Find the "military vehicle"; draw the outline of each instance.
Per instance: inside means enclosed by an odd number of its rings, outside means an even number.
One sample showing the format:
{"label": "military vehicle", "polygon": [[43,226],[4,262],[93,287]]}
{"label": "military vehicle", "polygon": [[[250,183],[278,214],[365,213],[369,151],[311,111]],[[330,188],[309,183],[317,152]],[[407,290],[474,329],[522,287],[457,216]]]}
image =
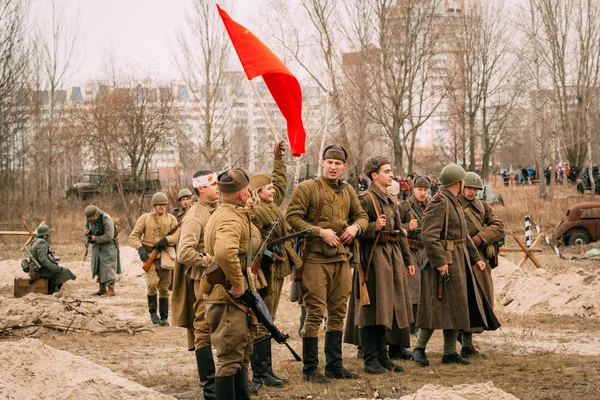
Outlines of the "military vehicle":
{"label": "military vehicle", "polygon": [[[102,172],[88,172],[83,174],[81,180],[66,190],[66,198],[77,198],[85,200],[94,196],[104,194],[115,193],[119,193],[116,174],[110,174]],[[134,187],[133,181],[130,171],[120,173],[123,190],[124,193],[152,193],[163,188],[156,172],[150,173],[147,178],[142,177]]]}

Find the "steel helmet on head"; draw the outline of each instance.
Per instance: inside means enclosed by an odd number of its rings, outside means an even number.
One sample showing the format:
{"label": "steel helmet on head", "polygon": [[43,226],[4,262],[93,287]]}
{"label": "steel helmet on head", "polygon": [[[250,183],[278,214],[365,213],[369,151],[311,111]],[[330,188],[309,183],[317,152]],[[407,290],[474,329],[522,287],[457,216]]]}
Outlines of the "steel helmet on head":
{"label": "steel helmet on head", "polygon": [[43,236],[48,235],[51,231],[51,229],[46,225],[39,225],[37,229],[37,236]]}
{"label": "steel helmet on head", "polygon": [[460,166],[456,164],[449,164],[444,167],[441,172],[441,182],[444,187],[449,186],[463,180],[466,174],[465,170]]}
{"label": "steel helmet on head", "polygon": [[181,189],[178,194],[177,200],[179,201],[184,197],[192,197],[192,194],[190,190],[186,188],[185,189]]}
{"label": "steel helmet on head", "polygon": [[464,179],[464,186],[467,187],[471,187],[479,189],[483,189],[483,183],[480,177],[477,173],[473,172],[467,172]]}
{"label": "steel helmet on head", "polygon": [[152,206],[157,205],[165,205],[169,203],[168,198],[166,194],[161,192],[158,192],[153,195],[152,200],[151,202]]}

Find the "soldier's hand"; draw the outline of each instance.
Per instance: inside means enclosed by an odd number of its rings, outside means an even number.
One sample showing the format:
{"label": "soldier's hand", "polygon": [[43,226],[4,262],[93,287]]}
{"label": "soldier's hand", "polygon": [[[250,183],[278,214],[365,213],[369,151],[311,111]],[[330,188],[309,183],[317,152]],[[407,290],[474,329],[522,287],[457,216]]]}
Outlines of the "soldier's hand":
{"label": "soldier's hand", "polygon": [[414,265],[409,265],[407,268],[407,275],[409,276],[413,276],[415,273],[415,269]]}
{"label": "soldier's hand", "polygon": [[144,247],[140,247],[139,249],[138,247],[138,254],[142,262],[145,262],[149,259],[148,254],[145,248]]}
{"label": "soldier's hand", "polygon": [[486,263],[484,261],[480,260],[476,264],[478,268],[483,271],[486,267]]}
{"label": "soldier's hand", "polygon": [[325,243],[332,247],[337,247],[340,241],[340,239],[332,229],[321,229],[320,234],[319,232],[319,237],[321,237]]}
{"label": "soldier's hand", "polygon": [[285,152],[284,141],[280,141],[276,143],[274,150],[274,159],[277,160],[282,160]]}
{"label": "soldier's hand", "polygon": [[340,239],[344,244],[348,244],[351,243],[354,238],[357,234],[359,230],[358,226],[354,225],[351,225],[346,228],[345,228],[340,237]]}
{"label": "soldier's hand", "polygon": [[239,298],[244,292],[244,288],[243,284],[239,284],[241,285],[233,285],[229,291],[228,291],[232,296],[234,298]]}
{"label": "soldier's hand", "polygon": [[385,214],[381,214],[376,221],[376,231],[381,231],[386,225],[386,218]]}
{"label": "soldier's hand", "polygon": [[412,231],[418,228],[418,221],[415,219],[411,219],[409,223],[409,231]]}
{"label": "soldier's hand", "polygon": [[91,236],[90,234],[89,239],[91,242],[95,241],[96,236],[92,235]]}
{"label": "soldier's hand", "polygon": [[448,273],[448,265],[446,264],[436,268],[440,273],[440,274],[445,275]]}
{"label": "soldier's hand", "polygon": [[89,228],[85,230],[85,234],[86,236],[90,234],[90,229]]}
{"label": "soldier's hand", "polygon": [[479,247],[482,243],[482,238],[477,235],[476,235],[471,238],[475,246],[475,247]]}
{"label": "soldier's hand", "polygon": [[160,252],[166,248],[168,244],[168,241],[166,237],[162,237],[155,245],[155,249]]}

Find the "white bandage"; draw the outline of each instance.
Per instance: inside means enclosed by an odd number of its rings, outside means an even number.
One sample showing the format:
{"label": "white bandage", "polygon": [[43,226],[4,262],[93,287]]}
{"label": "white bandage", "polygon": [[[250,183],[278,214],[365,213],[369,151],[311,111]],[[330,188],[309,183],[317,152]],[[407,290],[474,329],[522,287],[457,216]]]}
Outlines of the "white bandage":
{"label": "white bandage", "polygon": [[203,187],[209,186],[217,182],[217,178],[219,176],[215,173],[212,173],[207,175],[203,175],[192,178],[192,183],[194,188]]}

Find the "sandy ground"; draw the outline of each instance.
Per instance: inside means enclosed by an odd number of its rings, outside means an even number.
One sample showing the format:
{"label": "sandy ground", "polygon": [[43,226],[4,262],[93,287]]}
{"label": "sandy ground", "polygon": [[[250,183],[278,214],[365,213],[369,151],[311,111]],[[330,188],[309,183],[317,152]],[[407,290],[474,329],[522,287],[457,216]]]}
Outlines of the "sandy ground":
{"label": "sandy ground", "polygon": [[[82,267],[79,256],[67,256],[62,264],[76,272],[78,279],[65,284],[60,296],[54,296],[52,302],[33,295],[18,299],[12,298],[13,277],[24,276],[18,259],[0,261],[0,307],[7,312],[0,313],[0,328],[34,321],[41,314],[45,320],[62,324],[70,322],[73,327],[82,327],[90,332],[74,333],[40,329],[33,334],[47,345],[70,352],[56,351],[35,340],[15,341],[20,333],[32,334],[32,330],[19,330],[0,342],[0,371],[24,371],[24,374],[0,375],[0,379],[24,390],[36,390],[35,395],[22,397],[0,385],[0,398],[95,398],[91,396],[73,397],[73,392],[43,391],[43,385],[53,386],[57,373],[67,374],[74,386],[86,387],[99,376],[90,365],[96,365],[106,383],[98,380],[98,386],[89,386],[89,393],[100,393],[100,387],[106,386],[108,391],[104,398],[113,398],[121,389],[131,391],[131,398],[158,398],[158,392],[182,399],[200,398],[193,353],[186,351],[185,329],[174,327],[163,328],[150,325],[147,311],[144,276],[136,251],[125,246],[121,251],[123,271],[116,284],[116,298],[98,298],[90,295],[98,288],[90,276],[89,262]],[[537,271],[530,262],[521,269],[506,258],[494,271],[497,310],[500,314],[524,316],[546,314],[595,320],[600,311],[600,278],[585,264],[560,261],[546,250],[542,259],[549,268]],[[543,353],[600,355],[600,337],[577,328],[534,329],[503,322],[503,328],[477,336],[478,344],[484,352],[500,345],[526,353]],[[487,383],[488,379],[468,387],[438,388],[426,386],[402,399],[512,399],[511,395],[504,392],[498,382]],[[297,305],[289,303],[289,285],[284,291],[277,322],[281,330],[291,335],[290,344],[301,354],[301,342],[297,335],[299,311]],[[273,350],[275,368],[294,383],[300,380],[301,364],[294,361],[285,347],[274,345]],[[90,334],[125,327],[152,330],[135,334],[123,333]],[[65,369],[48,372],[46,365],[65,364]],[[345,356],[355,354],[354,348],[344,345]],[[327,397],[327,390],[317,389],[316,395]],[[74,305],[75,310],[65,307],[65,302]],[[144,393],[144,386],[153,390]],[[293,370],[293,377],[285,374]],[[37,362],[37,357],[47,362]]]}

